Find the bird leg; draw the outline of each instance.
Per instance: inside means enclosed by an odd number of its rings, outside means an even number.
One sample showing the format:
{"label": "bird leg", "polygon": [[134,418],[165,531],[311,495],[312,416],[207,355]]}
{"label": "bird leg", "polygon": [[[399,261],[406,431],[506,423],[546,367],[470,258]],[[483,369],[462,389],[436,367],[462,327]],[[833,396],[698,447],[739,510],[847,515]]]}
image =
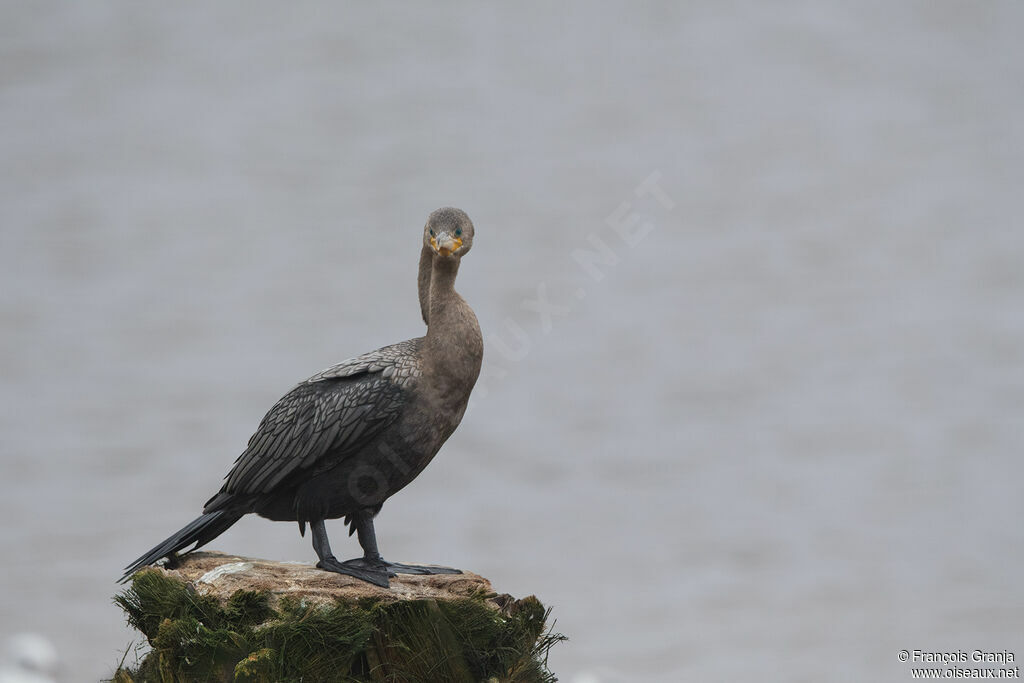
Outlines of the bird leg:
{"label": "bird leg", "polygon": [[377,545],[372,516],[367,513],[354,514],[358,541],[364,552],[364,556],[342,562],[338,561],[331,551],[324,520],[317,520],[310,523],[313,546],[319,558],[318,568],[348,575],[385,588],[389,587],[388,577],[392,577],[398,574],[418,574],[423,575],[446,574],[461,574],[461,571],[453,568],[434,566],[411,565],[387,562],[380,555]]}
{"label": "bird leg", "polygon": [[387,562],[382,557],[379,552],[376,540],[372,514],[361,512],[354,515],[358,541],[364,552],[364,557],[348,561],[343,564],[371,568],[380,571],[384,571],[389,577],[398,574],[418,574],[422,575],[445,574],[462,574],[460,570],[448,567],[413,565]]}
{"label": "bird leg", "polygon": [[316,566],[325,570],[348,575],[384,588],[389,588],[388,573],[379,567],[362,564],[353,564],[358,561],[339,562],[331,551],[325,525],[324,520],[317,520],[310,523],[313,547],[318,556],[319,560]]}

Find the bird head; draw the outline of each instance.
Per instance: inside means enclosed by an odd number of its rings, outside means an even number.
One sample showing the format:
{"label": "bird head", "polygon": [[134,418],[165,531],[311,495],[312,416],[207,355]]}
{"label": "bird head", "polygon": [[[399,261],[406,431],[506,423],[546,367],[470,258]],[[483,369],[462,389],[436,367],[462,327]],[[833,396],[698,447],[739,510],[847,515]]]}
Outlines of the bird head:
{"label": "bird head", "polygon": [[431,213],[424,228],[424,244],[431,249],[438,256],[445,258],[461,258],[471,249],[474,235],[474,226],[466,213],[459,209],[446,206]]}

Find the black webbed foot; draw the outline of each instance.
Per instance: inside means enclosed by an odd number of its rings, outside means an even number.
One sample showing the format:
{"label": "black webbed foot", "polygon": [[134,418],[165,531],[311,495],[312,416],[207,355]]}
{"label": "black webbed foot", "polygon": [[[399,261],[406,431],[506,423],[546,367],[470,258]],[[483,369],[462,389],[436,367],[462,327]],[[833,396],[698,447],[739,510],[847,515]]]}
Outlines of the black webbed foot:
{"label": "black webbed foot", "polygon": [[314,548],[320,560],[316,567],[326,570],[348,575],[385,588],[389,587],[388,578],[401,574],[433,575],[438,574],[462,574],[455,568],[391,563],[384,560],[377,549],[371,514],[353,515],[354,524],[360,544],[364,551],[363,557],[340,562],[334,557],[329,545],[324,520],[313,520],[310,525],[312,531]]}
{"label": "black webbed foot", "polygon": [[433,566],[413,565],[389,562],[379,557],[364,557],[345,561],[344,565],[372,571],[385,572],[390,578],[400,574],[434,575],[439,574],[462,574],[461,570],[447,567]]}
{"label": "black webbed foot", "polygon": [[384,562],[388,569],[390,577],[396,574],[414,574],[425,575],[448,574],[459,574],[464,573],[460,570],[448,567],[434,566],[411,565],[396,563]]}
{"label": "black webbed foot", "polygon": [[340,562],[332,555],[319,561],[316,566],[321,569],[351,576],[356,578],[384,588],[389,588],[388,573],[381,568],[371,567],[361,563],[361,560]]}
{"label": "black webbed foot", "polygon": [[461,570],[447,567],[414,565],[387,562],[381,558],[370,558],[364,557],[351,559],[341,563],[331,556],[326,563],[322,561],[317,564],[319,568],[353,576],[382,587],[389,587],[387,579],[398,574],[432,575],[441,574],[462,574]]}

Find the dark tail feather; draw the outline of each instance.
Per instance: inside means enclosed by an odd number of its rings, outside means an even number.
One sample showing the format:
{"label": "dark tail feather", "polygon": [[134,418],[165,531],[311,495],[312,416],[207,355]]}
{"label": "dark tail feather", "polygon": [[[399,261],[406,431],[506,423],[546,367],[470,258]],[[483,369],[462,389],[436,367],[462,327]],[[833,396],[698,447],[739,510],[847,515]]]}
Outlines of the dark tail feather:
{"label": "dark tail feather", "polygon": [[137,571],[143,567],[154,563],[161,558],[168,556],[181,550],[194,543],[196,549],[211,541],[225,531],[242,517],[244,513],[220,510],[204,514],[187,525],[126,567],[125,573],[118,582],[123,584]]}

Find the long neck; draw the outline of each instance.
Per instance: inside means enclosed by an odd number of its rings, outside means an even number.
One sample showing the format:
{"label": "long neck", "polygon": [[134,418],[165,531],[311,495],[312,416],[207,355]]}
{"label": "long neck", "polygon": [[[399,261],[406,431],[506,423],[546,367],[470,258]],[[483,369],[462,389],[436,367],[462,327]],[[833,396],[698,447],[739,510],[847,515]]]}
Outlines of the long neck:
{"label": "long neck", "polygon": [[458,327],[462,321],[464,309],[471,311],[466,303],[454,288],[460,262],[453,258],[432,258],[432,266],[429,272],[430,279],[427,298],[427,311],[428,337],[456,332],[452,327]]}
{"label": "long neck", "polygon": [[442,393],[451,395],[455,400],[465,402],[479,374],[483,353],[483,340],[476,316],[466,301],[455,291],[454,286],[459,266],[459,259],[435,257],[432,264],[428,300],[426,347],[427,363]]}
{"label": "long neck", "polygon": [[433,260],[433,253],[429,246],[424,245],[421,254],[418,275],[418,293],[421,312],[424,322],[429,325],[430,292]]}

